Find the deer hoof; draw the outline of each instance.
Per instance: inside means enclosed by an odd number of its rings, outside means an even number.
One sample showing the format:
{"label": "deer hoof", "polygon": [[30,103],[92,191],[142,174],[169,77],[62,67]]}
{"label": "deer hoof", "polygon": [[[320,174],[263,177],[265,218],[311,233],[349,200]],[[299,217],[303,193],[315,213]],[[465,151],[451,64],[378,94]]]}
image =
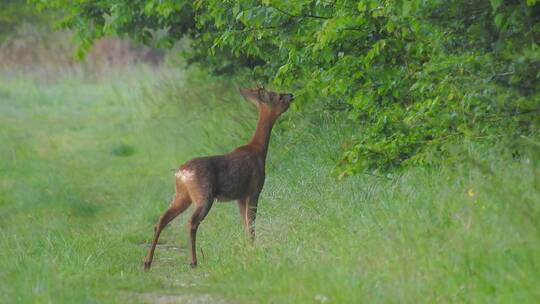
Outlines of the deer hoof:
{"label": "deer hoof", "polygon": [[149,270],[151,266],[151,262],[149,261],[144,261],[144,270],[147,271]]}
{"label": "deer hoof", "polygon": [[190,265],[192,269],[195,269],[197,266],[197,261],[193,261],[195,262],[191,262]]}

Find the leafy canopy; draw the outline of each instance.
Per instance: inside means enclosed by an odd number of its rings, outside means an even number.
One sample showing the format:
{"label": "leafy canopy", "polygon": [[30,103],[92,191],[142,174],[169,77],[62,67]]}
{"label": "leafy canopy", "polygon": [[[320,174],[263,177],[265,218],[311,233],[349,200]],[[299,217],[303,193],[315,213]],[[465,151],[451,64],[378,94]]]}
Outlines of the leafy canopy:
{"label": "leafy canopy", "polygon": [[64,9],[67,17],[62,24],[75,30],[81,50],[87,49],[95,39],[107,35],[127,35],[145,43],[168,47],[186,36],[191,41],[187,59],[217,74],[246,75],[254,80],[269,82],[280,88],[294,89],[300,107],[311,106],[332,111],[348,111],[349,117],[358,127],[358,133],[348,142],[336,170],[343,176],[366,170],[381,171],[413,164],[431,164],[445,154],[449,143],[466,138],[496,140],[503,136],[512,138],[537,134],[540,114],[540,6],[537,0],[437,0],[385,1],[303,0],[299,1],[269,0],[258,1],[92,0],[33,0],[38,6]]}

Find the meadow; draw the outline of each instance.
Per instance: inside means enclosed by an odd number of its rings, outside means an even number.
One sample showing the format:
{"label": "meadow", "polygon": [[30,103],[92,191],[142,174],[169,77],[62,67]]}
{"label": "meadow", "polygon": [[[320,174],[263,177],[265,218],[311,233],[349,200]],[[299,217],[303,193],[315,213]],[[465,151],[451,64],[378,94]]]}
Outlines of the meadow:
{"label": "meadow", "polygon": [[285,113],[273,132],[267,165],[267,179],[259,204],[254,247],[247,242],[235,203],[216,203],[199,229],[199,268],[192,270],[189,266],[187,219],[191,209],[177,219],[163,232],[151,272],[143,272],[142,263],[153,234],[153,227],[174,193],[174,169],[194,156],[224,153],[247,141],[255,127],[256,111],[236,92],[239,84],[211,79],[196,71],[137,66],[105,72],[97,78],[75,72],[53,77],[23,73],[3,72],[0,77],[0,303],[9,303],[337,303],[539,303],[540,294],[540,141],[524,138],[518,156],[501,141],[499,145],[465,142],[450,147],[449,160],[438,166],[409,168],[402,172],[384,175],[359,174],[339,180],[332,172],[341,155],[340,147],[354,131],[344,115],[309,108]]}

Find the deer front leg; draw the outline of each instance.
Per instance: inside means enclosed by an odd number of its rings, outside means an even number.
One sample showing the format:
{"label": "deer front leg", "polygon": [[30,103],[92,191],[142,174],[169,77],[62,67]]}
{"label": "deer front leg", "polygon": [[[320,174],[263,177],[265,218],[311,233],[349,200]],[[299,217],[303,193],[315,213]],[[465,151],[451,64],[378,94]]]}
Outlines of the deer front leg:
{"label": "deer front leg", "polygon": [[247,225],[246,215],[248,214],[246,213],[247,207],[247,199],[241,199],[237,201],[238,203],[239,212],[242,224],[247,234],[248,230]]}
{"label": "deer front leg", "polygon": [[255,236],[255,230],[254,223],[256,218],[258,199],[243,199],[238,201],[239,210],[240,212],[246,233],[249,237],[251,242],[254,242]]}
{"label": "deer front leg", "polygon": [[256,198],[255,200],[249,201],[248,202],[246,213],[247,213],[247,220],[246,224],[249,230],[250,240],[253,243],[255,239],[255,222],[257,210],[257,206],[258,202]]}
{"label": "deer front leg", "polygon": [[189,221],[189,225],[191,245],[191,255],[192,261],[190,265],[193,268],[197,267],[196,246],[196,238],[197,230],[201,222],[205,218],[209,211],[212,205],[213,201],[212,199],[207,199],[202,204],[198,204],[195,209]]}

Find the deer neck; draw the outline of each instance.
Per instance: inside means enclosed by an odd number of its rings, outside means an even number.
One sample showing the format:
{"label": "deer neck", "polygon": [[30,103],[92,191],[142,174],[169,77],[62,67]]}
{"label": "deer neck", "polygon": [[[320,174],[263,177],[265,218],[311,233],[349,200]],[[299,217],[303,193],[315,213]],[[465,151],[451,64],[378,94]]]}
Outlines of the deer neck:
{"label": "deer neck", "polygon": [[252,147],[264,160],[266,157],[272,129],[277,117],[275,117],[271,114],[269,110],[263,108],[260,110],[256,130],[250,141],[248,145]]}

